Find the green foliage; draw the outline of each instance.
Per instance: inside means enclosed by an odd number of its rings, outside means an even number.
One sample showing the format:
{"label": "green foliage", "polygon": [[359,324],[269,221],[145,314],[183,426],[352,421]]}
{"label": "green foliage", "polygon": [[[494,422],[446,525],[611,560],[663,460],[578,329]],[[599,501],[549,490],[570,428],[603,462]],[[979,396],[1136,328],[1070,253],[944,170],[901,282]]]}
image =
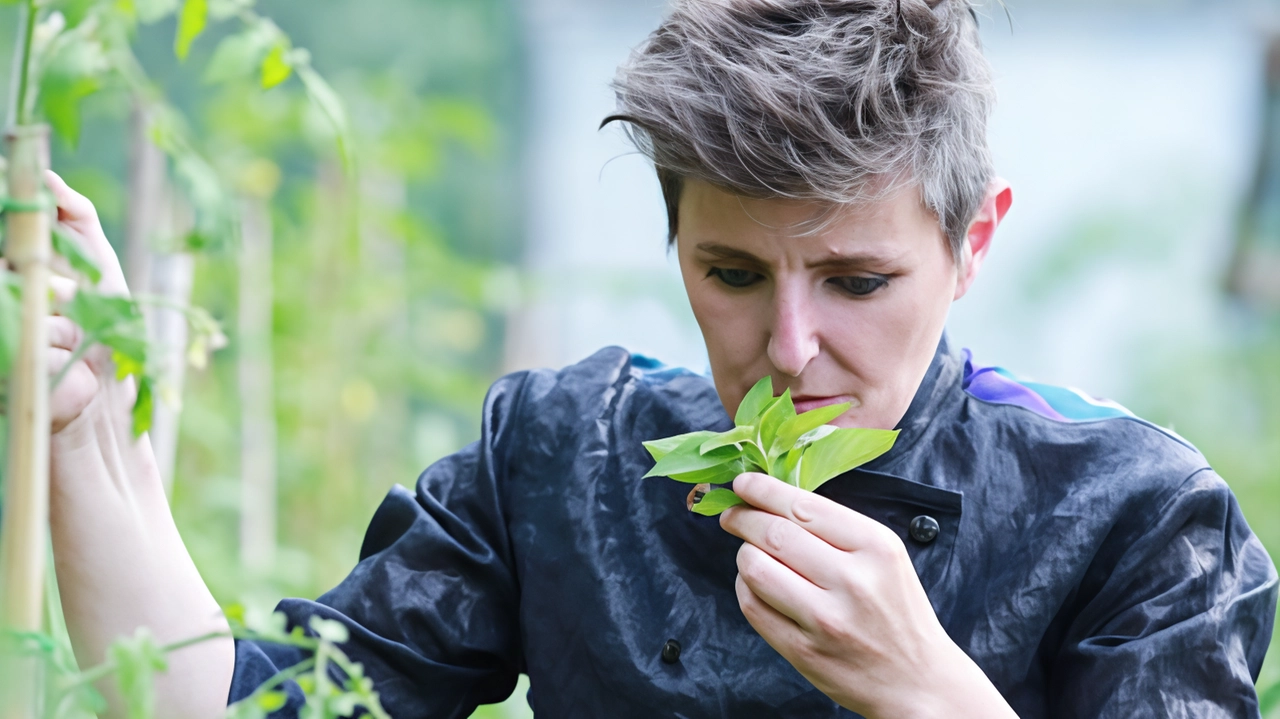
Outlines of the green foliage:
{"label": "green foliage", "polygon": [[78,242],[59,228],[54,228],[52,235],[52,245],[54,252],[66,259],[72,270],[86,278],[90,285],[96,285],[101,279],[101,271],[94,260],[84,253],[80,247]]}
{"label": "green foliage", "polygon": [[179,15],[174,49],[176,57],[180,60],[185,60],[195,39],[205,30],[208,18],[208,7],[207,0],[185,0]]}
{"label": "green foliage", "polygon": [[[849,403],[832,405],[797,414],[788,389],[778,398],[773,397],[771,378],[765,377],[755,384],[743,399],[735,415],[735,428],[722,433],[699,431],[643,443],[657,463],[644,477],[664,476],[685,483],[714,485],[730,482],[739,474],[746,472],[762,472],[807,491],[814,491],[827,481],[888,451],[896,441],[897,431],[854,428],[837,428],[826,424],[849,409]],[[692,501],[690,510],[712,517],[743,501],[728,488],[713,488]]]}

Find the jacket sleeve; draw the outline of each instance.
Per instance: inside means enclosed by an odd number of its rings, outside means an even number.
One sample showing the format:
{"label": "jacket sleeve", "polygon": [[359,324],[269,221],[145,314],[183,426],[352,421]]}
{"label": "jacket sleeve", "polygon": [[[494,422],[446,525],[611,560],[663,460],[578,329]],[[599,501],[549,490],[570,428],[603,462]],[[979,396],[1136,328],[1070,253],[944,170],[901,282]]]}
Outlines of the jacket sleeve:
{"label": "jacket sleeve", "polygon": [[1124,549],[1111,552],[1104,547],[1090,572],[1106,576],[1071,624],[1050,673],[1049,715],[1056,717],[1258,717],[1259,711],[1254,685],[1271,637],[1277,598],[1277,574],[1269,555],[1249,527],[1229,487],[1209,468],[1193,474],[1167,500],[1150,506],[1152,514],[1140,519],[1132,535],[1117,526],[1111,539]]}
{"label": "jacket sleeve", "polygon": [[[502,508],[501,485],[508,436],[513,430],[523,376],[512,375],[495,382],[485,401],[480,440],[432,465],[419,478],[414,492],[396,485],[371,519],[356,567],[342,583],[316,600],[286,599],[277,606],[294,626],[306,627],[312,615],[340,621],[348,627],[351,639],[341,647],[350,658],[363,664],[389,714],[396,717],[466,717],[479,704],[501,701],[512,692],[522,663],[518,623],[518,587]],[[305,658],[297,649],[241,640],[236,642],[236,665],[228,703],[245,697],[274,674]],[[296,717],[302,702],[297,685],[288,685],[289,703],[273,716]]]}

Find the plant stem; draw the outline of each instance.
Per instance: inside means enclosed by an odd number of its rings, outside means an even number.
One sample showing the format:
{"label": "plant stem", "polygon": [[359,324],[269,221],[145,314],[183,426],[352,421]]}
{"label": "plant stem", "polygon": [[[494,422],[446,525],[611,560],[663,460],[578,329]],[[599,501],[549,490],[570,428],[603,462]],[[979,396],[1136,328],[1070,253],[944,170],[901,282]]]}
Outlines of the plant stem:
{"label": "plant stem", "polygon": [[38,11],[35,0],[28,0],[25,7],[25,21],[21,29],[22,37],[19,51],[21,55],[20,67],[15,98],[16,111],[14,113],[14,119],[17,125],[26,125],[32,122],[33,104],[28,96],[31,91],[30,75],[31,71],[32,44]]}
{"label": "plant stem", "polygon": [[54,391],[70,370],[99,340],[93,335],[87,335],[76,348],[69,357],[66,363],[52,379],[49,388],[50,392]]}
{"label": "plant stem", "polygon": [[[93,683],[113,673],[117,668],[114,661],[109,660],[83,671],[61,687],[64,693],[72,691],[81,686]],[[166,655],[192,645],[218,638],[233,636],[230,632],[222,631],[215,631],[159,647],[159,652]]]}

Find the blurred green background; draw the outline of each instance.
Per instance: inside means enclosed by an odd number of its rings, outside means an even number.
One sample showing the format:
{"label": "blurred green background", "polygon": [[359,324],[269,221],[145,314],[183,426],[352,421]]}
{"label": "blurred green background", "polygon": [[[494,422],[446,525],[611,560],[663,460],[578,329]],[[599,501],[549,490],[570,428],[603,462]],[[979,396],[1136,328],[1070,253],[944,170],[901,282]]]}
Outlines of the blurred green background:
{"label": "blurred green background", "polygon": [[[200,39],[186,64],[172,62],[172,22],[143,28],[137,48],[145,67],[192,120],[202,151],[248,202],[269,208],[271,267],[263,294],[244,294],[236,242],[215,243],[197,255],[191,299],[222,322],[229,341],[202,370],[189,369],[177,395],[182,407],[170,496],[189,548],[218,599],[271,605],[282,595],[314,597],[341,580],[355,563],[366,522],[392,483],[410,484],[426,464],[476,438],[483,391],[502,372],[535,365],[560,366],[610,342],[701,370],[706,362],[664,245],[664,220],[652,172],[611,132],[594,129],[613,102],[607,85],[613,69],[662,16],[660,0],[267,0],[260,7],[313,56],[342,95],[351,114],[359,174],[348,177],[295,82],[263,93],[246,86],[208,86],[200,79],[218,33]],[[1246,3],[1157,2],[1075,3],[1035,0],[991,9],[982,22],[1002,101],[991,129],[997,166],[1014,183],[1017,202],[978,289],[957,308],[949,331],[984,362],[1109,397],[1194,442],[1233,487],[1253,528],[1274,556],[1280,556],[1280,227],[1278,91],[1266,74],[1274,17]],[[131,106],[126,93],[105,91],[86,101],[79,147],[56,146],[54,167],[95,202],[119,249],[128,223]],[[242,467],[248,442],[267,462],[278,504],[268,545],[242,538]],[[246,296],[268,303],[267,352],[248,353],[238,323]],[[269,378],[268,434],[246,441],[245,422],[261,422],[262,398],[245,388],[244,373]],[[526,717],[522,686],[505,705],[481,708],[477,716]],[[1270,660],[1261,684],[1280,687],[1280,662]],[[13,9],[0,7],[0,29],[12,27]]]}

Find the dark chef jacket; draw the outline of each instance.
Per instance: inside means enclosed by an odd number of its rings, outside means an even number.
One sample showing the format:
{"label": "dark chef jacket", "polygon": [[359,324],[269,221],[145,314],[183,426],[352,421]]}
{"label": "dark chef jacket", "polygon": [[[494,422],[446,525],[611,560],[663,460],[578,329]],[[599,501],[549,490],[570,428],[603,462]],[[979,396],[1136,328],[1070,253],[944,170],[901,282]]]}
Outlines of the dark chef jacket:
{"label": "dark chef jacket", "polygon": [[[521,671],[531,676],[530,704],[539,718],[606,717],[853,717],[812,686],[747,624],[734,595],[735,556],[741,542],[684,505],[689,486],[663,478],[640,479],[653,464],[641,441],[701,429],[726,430],[732,426],[709,378],[609,347],[568,369],[520,372],[496,381],[485,400],[480,440],[427,468],[412,491],[395,486],[372,518],[358,563],[348,578],[317,601],[286,599],[278,608],[303,627],[312,614],[342,621],[352,630],[346,652],[365,666],[392,717],[466,717],[476,705],[507,698]],[[978,368],[944,339],[887,455],[825,484],[818,492],[886,524],[900,535],[936,612],[950,636],[984,671],[1021,717],[1256,717],[1255,679],[1271,636],[1277,590],[1277,572],[1227,486],[1187,442],[1118,408],[1060,389],[1017,382],[1001,370]],[[238,641],[231,701],[302,657],[278,646]],[[297,696],[280,715],[296,714]]]}

